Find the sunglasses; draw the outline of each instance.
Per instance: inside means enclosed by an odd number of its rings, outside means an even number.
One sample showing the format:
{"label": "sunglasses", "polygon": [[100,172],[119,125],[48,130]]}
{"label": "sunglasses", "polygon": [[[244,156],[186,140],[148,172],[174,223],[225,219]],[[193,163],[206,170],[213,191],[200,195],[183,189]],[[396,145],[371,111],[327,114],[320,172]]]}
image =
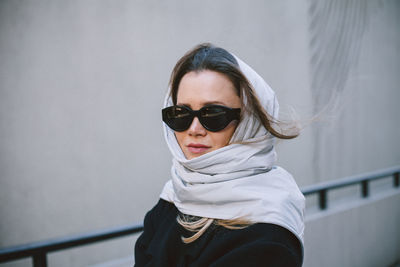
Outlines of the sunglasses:
{"label": "sunglasses", "polygon": [[219,105],[210,105],[202,107],[200,110],[193,110],[186,106],[180,106],[176,105],[162,109],[162,119],[172,130],[180,132],[184,131],[188,129],[192,123],[194,117],[197,117],[204,128],[209,131],[216,132],[221,130],[225,128],[231,121],[235,120],[239,120],[241,108],[231,108]]}

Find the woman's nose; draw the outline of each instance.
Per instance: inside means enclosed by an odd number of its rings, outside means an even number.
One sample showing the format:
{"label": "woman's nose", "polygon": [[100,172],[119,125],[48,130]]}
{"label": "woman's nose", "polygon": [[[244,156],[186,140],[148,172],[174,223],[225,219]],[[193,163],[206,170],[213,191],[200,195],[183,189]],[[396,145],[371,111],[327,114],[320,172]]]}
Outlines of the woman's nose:
{"label": "woman's nose", "polygon": [[202,136],[206,134],[206,130],[202,125],[196,116],[193,120],[188,130],[188,134],[194,136]]}

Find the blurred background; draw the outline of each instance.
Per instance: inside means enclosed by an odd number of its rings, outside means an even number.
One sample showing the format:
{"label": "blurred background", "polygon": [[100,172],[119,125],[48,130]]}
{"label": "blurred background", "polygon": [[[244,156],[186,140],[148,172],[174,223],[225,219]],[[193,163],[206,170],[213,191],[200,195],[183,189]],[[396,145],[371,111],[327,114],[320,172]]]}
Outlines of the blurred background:
{"label": "blurred background", "polygon": [[[99,1],[89,0],[54,1],[46,0],[26,1],[0,0],[0,248],[134,223],[142,221],[146,212],[157,203],[163,185],[170,177],[171,157],[162,134],[161,109],[171,71],[178,59],[187,51],[199,43],[210,42],[235,54],[255,69],[275,91],[280,102],[282,118],[289,118],[293,108],[298,118],[306,126],[299,138],[278,143],[278,164],[292,173],[300,187],[400,165],[400,105],[400,2],[395,0],[321,0],[190,1]],[[316,202],[308,199],[304,266],[392,266],[400,257],[400,192],[390,188],[391,180],[379,182],[367,200],[359,200],[356,188],[332,196],[332,208],[327,211],[312,210]],[[132,266],[135,237],[129,237],[105,243],[49,254],[49,266]],[[32,266],[28,259],[0,264],[0,266]],[[310,123],[310,119],[317,114],[317,118]]]}

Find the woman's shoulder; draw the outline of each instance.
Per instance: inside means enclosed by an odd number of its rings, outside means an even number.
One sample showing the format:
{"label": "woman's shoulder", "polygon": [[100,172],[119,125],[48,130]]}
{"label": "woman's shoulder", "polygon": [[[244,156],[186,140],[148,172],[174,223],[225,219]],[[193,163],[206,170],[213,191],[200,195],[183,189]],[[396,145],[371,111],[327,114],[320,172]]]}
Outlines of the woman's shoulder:
{"label": "woman's shoulder", "polygon": [[242,229],[238,229],[232,230],[220,227],[216,229],[214,237],[207,247],[206,251],[210,254],[210,258],[214,258],[211,254],[217,253],[221,257],[216,257],[215,266],[263,266],[267,261],[269,266],[301,266],[303,259],[302,245],[295,235],[285,228],[278,225],[267,223],[257,223]]}
{"label": "woman's shoulder", "polygon": [[176,212],[177,210],[174,204],[165,200],[161,198],[160,198],[157,203],[148,213],[150,213],[158,215],[164,215],[167,213]]}
{"label": "woman's shoulder", "polygon": [[160,198],[156,205],[146,213],[144,221],[145,222],[145,226],[146,228],[146,224],[151,226],[154,227],[158,227],[160,223],[161,223],[166,220],[175,220],[176,217],[178,212],[177,209],[174,204],[165,200]]}
{"label": "woman's shoulder", "polygon": [[239,245],[248,245],[249,243],[258,244],[264,244],[268,243],[281,244],[288,247],[301,249],[301,243],[297,237],[293,233],[287,229],[281,226],[275,224],[269,223],[257,223],[241,229],[232,230],[224,228],[217,229],[217,235],[220,239],[222,243],[223,242],[237,241]]}

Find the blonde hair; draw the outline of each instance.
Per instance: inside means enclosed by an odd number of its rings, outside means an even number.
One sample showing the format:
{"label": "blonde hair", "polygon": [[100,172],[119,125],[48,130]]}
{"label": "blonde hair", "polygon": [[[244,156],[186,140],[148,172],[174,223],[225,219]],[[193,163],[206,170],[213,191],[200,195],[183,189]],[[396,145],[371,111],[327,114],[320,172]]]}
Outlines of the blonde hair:
{"label": "blonde hair", "polygon": [[187,244],[193,242],[199,238],[211,225],[221,226],[225,228],[234,230],[238,229],[242,229],[254,224],[248,220],[244,218],[238,218],[230,220],[217,219],[202,217],[193,216],[180,213],[177,217],[177,222],[183,227],[187,230],[195,233],[189,237],[181,237],[182,241]]}

